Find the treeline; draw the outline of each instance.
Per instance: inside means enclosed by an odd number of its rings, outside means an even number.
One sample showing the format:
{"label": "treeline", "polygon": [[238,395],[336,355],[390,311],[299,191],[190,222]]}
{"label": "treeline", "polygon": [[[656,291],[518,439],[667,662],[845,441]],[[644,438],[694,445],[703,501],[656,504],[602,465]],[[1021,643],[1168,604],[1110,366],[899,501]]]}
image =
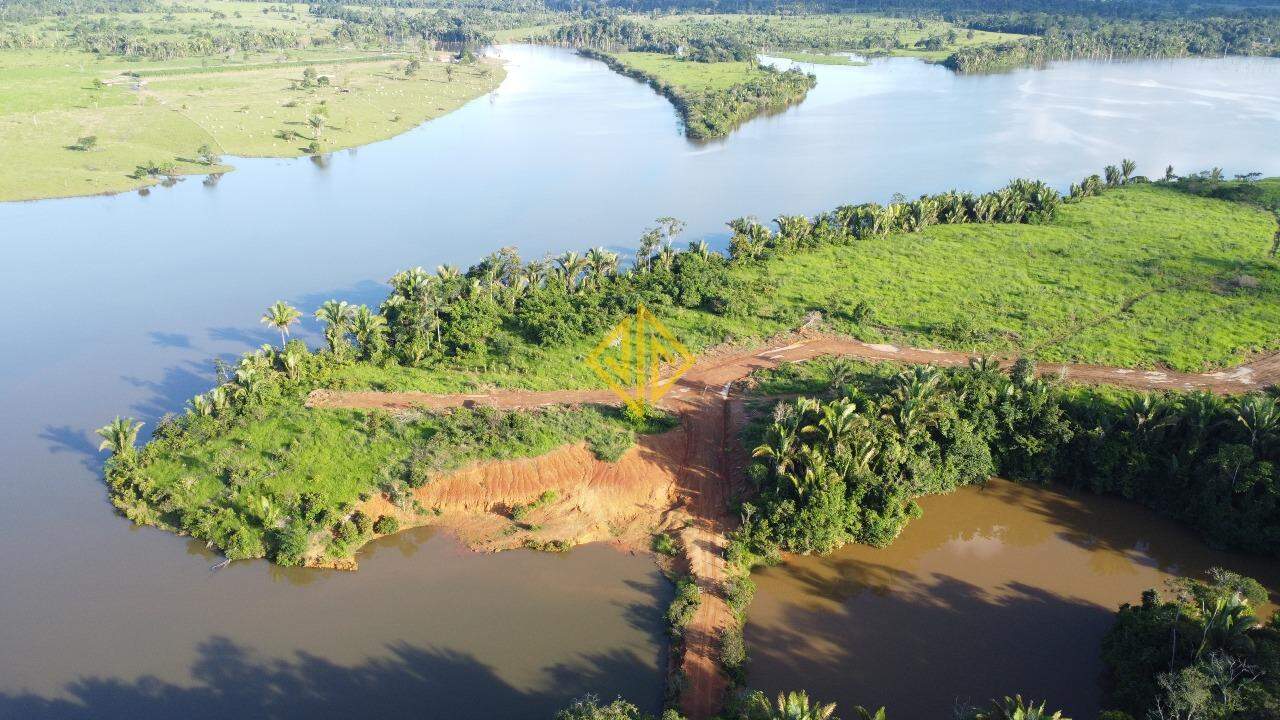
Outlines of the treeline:
{"label": "treeline", "polygon": [[497,25],[492,14],[478,9],[435,9],[429,12],[405,12],[399,9],[390,12],[353,6],[348,3],[328,0],[310,4],[311,15],[340,21],[340,25],[331,32],[336,42],[363,45],[397,45],[416,42],[423,42],[450,48],[478,47],[492,42],[492,36],[480,28]]}
{"label": "treeline", "polygon": [[996,32],[1033,34],[1037,37],[1008,42],[961,48],[948,57],[945,65],[959,72],[978,72],[1071,59],[1155,58],[1234,55],[1274,55],[1280,52],[1280,17],[1240,19],[1228,18],[1099,21],[1095,18],[1051,15],[985,15],[965,21],[968,27]]}
{"label": "treeline", "polygon": [[709,139],[722,137],[744,122],[764,112],[782,109],[803,99],[816,83],[815,76],[793,68],[783,72],[767,66],[760,66],[750,80],[717,90],[691,91],[666,81],[658,76],[625,64],[612,55],[587,48],[580,48],[579,54],[604,62],[614,71],[646,83],[671,101],[683,118],[686,135],[694,139]]}
{"label": "treeline", "polygon": [[1272,395],[1251,393],[1228,399],[1206,393],[1150,393],[1061,385],[1035,376],[1033,363],[1021,359],[1005,374],[994,362],[979,360],[964,369],[913,368],[892,374],[887,368],[841,361],[832,369],[828,400],[803,398],[776,406],[771,423],[760,433],[749,475],[758,494],[743,507],[743,523],[734,540],[736,561],[776,556],[778,551],[825,553],[851,541],[886,546],[919,511],[915,497],[948,492],[999,475],[1023,482],[1056,482],[1135,500],[1197,529],[1216,545],[1280,558],[1280,405]]}
{"label": "treeline", "polygon": [[76,17],[83,14],[96,13],[138,13],[156,11],[161,7],[156,0],[8,0],[4,3],[0,3],[0,21],[24,22],[47,17]]}
{"label": "treeline", "polygon": [[78,23],[70,29],[65,40],[65,46],[95,53],[162,60],[181,57],[214,55],[232,52],[265,52],[305,47],[316,43],[318,39],[294,30],[274,29],[209,28],[191,27],[181,32],[157,33],[151,29],[139,25],[122,23],[113,19],[99,19]]}
{"label": "treeline", "polygon": [[[697,58],[706,53],[704,48],[738,48],[742,51],[768,49],[832,51],[850,50],[883,51],[909,48],[901,33],[922,30],[928,25],[924,16],[904,17],[888,28],[879,19],[874,23],[864,16],[828,15],[816,18],[822,22],[807,23],[802,16],[745,17],[730,15],[686,17],[678,23],[660,25],[624,17],[615,13],[601,12],[561,26],[554,34],[554,39],[560,43],[605,50],[624,49],[660,52],[671,54],[683,50],[688,57]],[[959,35],[954,31],[920,39],[917,45],[931,49],[955,42]]]}
{"label": "treeline", "polygon": [[1144,19],[1178,17],[1248,17],[1278,12],[1277,4],[1263,0],[1249,0],[1242,2],[1227,0],[808,0],[796,0],[547,0],[546,6],[556,10],[571,12],[592,12],[624,10],[632,12],[700,12],[704,13],[798,15],[822,13],[876,13],[899,17],[930,14],[948,16],[983,13],[1050,13],[1120,19]]}
{"label": "treeline", "polygon": [[[811,699],[804,690],[780,693],[773,699],[758,691],[729,698],[729,706],[716,716],[722,720],[838,720],[836,703],[825,703]],[[953,720],[1071,720],[1058,711],[1046,709],[1046,703],[1024,700],[1019,694],[991,700],[987,706],[981,707],[959,702],[949,715]],[[620,697],[604,704],[595,695],[587,695],[574,701],[555,715],[555,720],[685,720],[675,709],[667,709],[658,717],[647,714]],[[872,710],[856,705],[844,717],[850,720],[886,720],[890,716],[884,707]],[[1120,718],[1109,718],[1106,720],[1127,720]]]}

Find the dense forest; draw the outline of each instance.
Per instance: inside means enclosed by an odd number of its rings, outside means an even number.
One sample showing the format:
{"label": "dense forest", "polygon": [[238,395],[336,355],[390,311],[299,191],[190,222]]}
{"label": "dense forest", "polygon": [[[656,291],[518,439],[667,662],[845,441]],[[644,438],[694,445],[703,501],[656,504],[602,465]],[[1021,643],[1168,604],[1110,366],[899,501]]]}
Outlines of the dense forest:
{"label": "dense forest", "polygon": [[964,21],[968,27],[999,32],[1021,33],[1038,36],[1025,40],[959,49],[946,61],[949,67],[962,72],[980,71],[1059,60],[1084,58],[1093,59],[1238,55],[1273,55],[1280,52],[1280,15],[1251,18],[1219,18],[1104,21],[1096,17],[1084,16],[1004,14],[975,16]]}

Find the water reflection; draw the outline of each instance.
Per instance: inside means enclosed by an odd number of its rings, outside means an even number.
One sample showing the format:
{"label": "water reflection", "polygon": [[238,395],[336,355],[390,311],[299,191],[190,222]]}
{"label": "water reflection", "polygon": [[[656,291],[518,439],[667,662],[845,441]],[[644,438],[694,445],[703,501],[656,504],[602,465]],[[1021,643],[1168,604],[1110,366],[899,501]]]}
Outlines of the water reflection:
{"label": "water reflection", "polygon": [[816,697],[842,704],[887,705],[894,714],[909,717],[944,717],[957,699],[978,702],[1015,692],[1050,701],[1074,717],[1093,717],[1098,710],[1099,643],[1120,603],[1137,601],[1142,590],[1159,586],[1180,573],[1197,575],[1217,564],[1256,577],[1275,593],[1280,586],[1280,570],[1271,562],[1212,551],[1187,531],[1129,502],[993,480],[985,488],[968,488],[949,496],[923,499],[924,517],[912,523],[889,549],[852,546],[825,558],[797,558],[758,574],[759,593],[750,611],[747,637],[752,659],[750,683],[771,691],[804,686]]}

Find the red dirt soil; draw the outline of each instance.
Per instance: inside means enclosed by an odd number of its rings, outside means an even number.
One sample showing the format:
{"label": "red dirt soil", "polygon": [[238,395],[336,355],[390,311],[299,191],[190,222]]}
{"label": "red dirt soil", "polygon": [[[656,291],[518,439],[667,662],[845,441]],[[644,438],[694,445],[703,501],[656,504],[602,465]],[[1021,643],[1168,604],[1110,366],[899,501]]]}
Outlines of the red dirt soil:
{"label": "red dirt soil", "polygon": [[[533,518],[549,535],[581,542],[633,534],[636,541],[659,527],[678,528],[688,566],[702,593],[702,602],[685,635],[685,650],[681,665],[687,681],[680,705],[690,720],[710,719],[721,708],[729,683],[719,664],[719,636],[736,621],[723,596],[728,571],[723,552],[736,521],[727,513],[729,496],[743,487],[743,453],[735,444],[744,420],[742,403],[732,386],[756,370],[831,354],[907,364],[966,365],[974,355],[960,352],[878,345],[813,333],[790,335],[762,347],[706,353],[658,404],[684,418],[680,429],[643,439],[616,464],[597,462],[582,445],[567,447],[537,458],[480,464],[458,471],[417,491],[422,506],[444,510],[443,523],[454,526],[475,548],[494,549],[518,545],[520,541],[495,542],[484,520],[506,526],[494,513],[513,503],[528,502],[550,488],[562,497]],[[1199,374],[1067,364],[1040,363],[1037,372],[1076,382],[1117,385],[1147,390],[1203,390],[1226,395],[1260,389],[1280,379],[1280,354],[1273,354],[1231,370]],[[310,408],[440,409],[476,405],[512,408],[588,403],[620,404],[610,391],[583,390],[539,392],[507,390],[471,395],[440,395],[412,392],[358,392],[317,390],[306,401]],[[383,498],[374,498],[365,511],[371,514],[396,514],[412,524],[423,524],[421,519],[408,518]]]}

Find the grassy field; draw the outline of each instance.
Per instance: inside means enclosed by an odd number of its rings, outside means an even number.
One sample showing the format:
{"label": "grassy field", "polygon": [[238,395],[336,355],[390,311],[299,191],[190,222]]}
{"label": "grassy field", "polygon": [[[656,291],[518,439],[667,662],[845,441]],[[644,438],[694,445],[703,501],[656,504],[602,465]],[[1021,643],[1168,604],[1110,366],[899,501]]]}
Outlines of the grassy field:
{"label": "grassy field", "polygon": [[612,54],[625,65],[656,76],[665,82],[693,92],[721,90],[749,81],[764,72],[746,62],[726,62],[706,63],[683,60],[674,56],[649,52],[623,52]]}
{"label": "grassy field", "polygon": [[1040,359],[1138,367],[1164,366],[1191,371],[1240,363],[1252,352],[1277,346],[1280,336],[1280,263],[1268,255],[1277,221],[1267,213],[1239,204],[1196,198],[1162,187],[1135,185],[1064,207],[1051,225],[957,225],[929,227],[922,233],[798,256],[750,273],[746,280],[767,285],[761,315],[785,317],[805,308],[826,309],[838,320],[862,301],[873,315],[859,326],[847,321],[844,328],[865,338],[978,351],[1032,352]]}
{"label": "grassy field", "polygon": [[[980,31],[970,31],[941,20],[916,20],[861,13],[842,13],[780,17],[773,15],[670,15],[651,20],[643,16],[630,16],[632,20],[652,22],[661,27],[683,27],[696,34],[709,37],[726,36],[741,37],[767,50],[876,53],[916,57],[932,61],[942,61],[958,48],[997,42],[1023,37],[1018,35]],[[942,42],[941,47],[934,49],[916,48],[915,43],[937,36]],[[956,33],[954,40],[947,39],[950,32]]]}
{"label": "grassy field", "polygon": [[[695,352],[728,340],[752,341],[795,327],[808,310],[822,311],[835,329],[867,340],[975,351],[1030,353],[1042,360],[1195,371],[1240,363],[1256,350],[1280,347],[1280,262],[1269,255],[1277,222],[1268,212],[1237,203],[1196,197],[1154,185],[1132,185],[1062,207],[1058,219],[1047,225],[938,225],[926,230],[788,256],[732,270],[736,281],[756,291],[751,313],[738,318],[678,307],[664,312],[663,321]],[[527,346],[516,334],[505,335],[513,350],[503,368],[457,364],[444,368],[356,365],[337,371],[343,387],[454,392],[509,386],[543,390],[565,387],[599,387],[599,382],[581,362],[598,338],[552,347]],[[860,302],[870,317],[854,322]]]}
{"label": "grassy field", "polygon": [[[443,62],[425,62],[413,77],[404,77],[402,56],[367,62],[368,53],[292,52],[277,65],[268,58],[248,58],[249,66],[208,64],[190,58],[156,63],[94,58],[91,54],[34,50],[0,52],[0,154],[7,159],[0,177],[0,200],[19,200],[121,191],[153,183],[156,177],[132,178],[136,167],[147,163],[172,164],[175,173],[223,172],[231,168],[223,165],[205,165],[195,160],[197,148],[206,144],[218,155],[297,157],[314,140],[324,152],[388,138],[450,111],[497,86],[505,74],[501,67],[490,63],[454,67],[450,80]],[[306,66],[330,80],[327,85],[300,86]],[[79,138],[93,135],[97,142],[88,150],[73,149]],[[323,115],[325,123],[319,134],[307,122],[312,115]],[[136,71],[144,77],[124,75]]]}
{"label": "grassy field", "polygon": [[824,65],[858,66],[867,65],[866,61],[856,59],[848,55],[838,54],[812,53],[792,51],[771,53],[775,56],[801,63]]}

